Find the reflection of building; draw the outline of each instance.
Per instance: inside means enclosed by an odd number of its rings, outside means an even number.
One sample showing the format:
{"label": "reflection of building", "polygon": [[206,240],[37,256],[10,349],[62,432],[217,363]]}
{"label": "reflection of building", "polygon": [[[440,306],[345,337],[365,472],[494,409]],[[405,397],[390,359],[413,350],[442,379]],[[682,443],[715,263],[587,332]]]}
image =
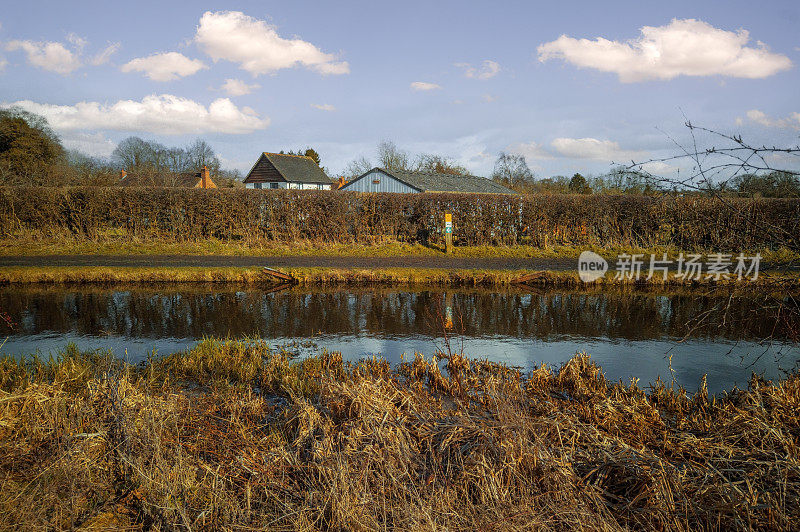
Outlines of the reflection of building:
{"label": "reflection of building", "polygon": [[374,168],[368,172],[344,185],[341,190],[361,192],[385,192],[408,193],[439,192],[466,193],[508,194],[515,194],[515,192],[491,180],[482,177],[467,175],[459,175],[398,171],[390,171],[379,168]]}
{"label": "reflection of building", "polygon": [[332,183],[319,166],[312,158],[306,156],[279,154],[263,152],[244,180],[246,188],[257,189],[297,189],[328,190],[332,189]]}

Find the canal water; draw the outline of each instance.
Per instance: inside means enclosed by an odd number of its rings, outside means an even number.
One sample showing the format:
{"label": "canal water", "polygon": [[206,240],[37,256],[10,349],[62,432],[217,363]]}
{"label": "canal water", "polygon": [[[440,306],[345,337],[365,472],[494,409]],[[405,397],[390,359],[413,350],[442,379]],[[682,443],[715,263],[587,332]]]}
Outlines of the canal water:
{"label": "canal water", "polygon": [[492,291],[476,289],[313,289],[296,287],[278,292],[238,285],[165,285],[146,287],[97,287],[9,286],[0,288],[0,309],[10,323],[0,319],[0,353],[14,355],[56,353],[70,341],[82,349],[108,349],[134,363],[152,353],[167,354],[186,349],[204,337],[261,337],[278,346],[292,343],[302,356],[323,348],[341,352],[347,361],[377,354],[394,363],[417,352],[430,356],[447,349],[528,369],[544,364],[558,366],[579,351],[588,353],[602,366],[606,376],[612,380],[638,378],[643,386],[660,377],[668,382],[673,379],[690,390],[694,390],[705,373],[711,393],[745,385],[753,372],[775,379],[798,364],[800,350],[791,341],[794,324],[776,320],[760,301],[728,297],[726,293],[656,292],[630,290],[586,291],[519,289]]}

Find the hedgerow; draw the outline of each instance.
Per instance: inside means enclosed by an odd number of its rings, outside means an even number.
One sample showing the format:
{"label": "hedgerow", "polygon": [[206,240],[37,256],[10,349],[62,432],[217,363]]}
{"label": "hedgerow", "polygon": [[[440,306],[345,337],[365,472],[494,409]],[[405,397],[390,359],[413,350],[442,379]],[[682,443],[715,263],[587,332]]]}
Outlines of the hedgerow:
{"label": "hedgerow", "polygon": [[458,245],[515,245],[675,246],[681,249],[710,249],[728,252],[749,249],[785,247],[800,250],[800,199],[717,199],[708,197],[642,196],[419,194],[364,194],[349,192],[226,190],[203,190],[166,188],[80,187],[76,188],[0,187],[0,234],[6,236],[28,232],[69,234],[94,239],[112,229],[130,237],[183,241],[208,239],[289,242],[303,239],[334,243],[365,243],[388,239],[404,242],[441,242],[444,213],[452,212],[455,240]]}

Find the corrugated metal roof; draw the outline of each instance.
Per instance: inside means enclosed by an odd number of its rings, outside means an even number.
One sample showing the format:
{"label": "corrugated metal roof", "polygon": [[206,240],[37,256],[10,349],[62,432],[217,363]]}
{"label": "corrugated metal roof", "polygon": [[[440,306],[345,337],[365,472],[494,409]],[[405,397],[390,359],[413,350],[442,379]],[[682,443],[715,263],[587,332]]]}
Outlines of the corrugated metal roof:
{"label": "corrugated metal roof", "polygon": [[379,170],[422,192],[441,192],[474,193],[515,194],[515,192],[491,180],[482,177],[470,175],[460,175],[433,173],[387,170],[376,168],[369,171]]}
{"label": "corrugated metal roof", "polygon": [[330,185],[332,182],[315,161],[309,157],[295,155],[279,154],[264,152],[264,155],[288,182],[327,184]]}

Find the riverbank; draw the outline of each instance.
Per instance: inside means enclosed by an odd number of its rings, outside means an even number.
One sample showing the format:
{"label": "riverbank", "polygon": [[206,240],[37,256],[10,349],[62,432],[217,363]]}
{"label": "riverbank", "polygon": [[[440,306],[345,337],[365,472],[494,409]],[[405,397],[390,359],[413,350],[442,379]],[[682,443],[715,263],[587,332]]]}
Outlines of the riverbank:
{"label": "riverbank", "polygon": [[577,356],[557,371],[542,367],[526,375],[501,365],[448,356],[444,375],[432,360],[419,357],[393,368],[379,359],[348,366],[334,353],[295,362],[288,351],[272,352],[264,343],[206,340],[189,352],[153,360],[140,367],[127,366],[102,354],[66,350],[57,361],[20,363],[8,358],[0,360],[0,528],[159,528],[398,529],[607,529],[790,528],[800,517],[800,383],[797,374],[775,383],[752,379],[749,389],[710,398],[703,388],[694,396],[661,383],[646,391],[633,384],[610,384],[587,356]]}
{"label": "riverbank", "polygon": [[[800,290],[800,272],[762,271],[755,281],[731,279],[718,281],[704,276],[700,279],[684,279],[672,273],[665,279],[661,276],[637,279],[616,278],[613,271],[593,283],[582,283],[576,271],[565,270],[561,271],[520,269],[414,268],[402,267],[395,268],[281,268],[280,271],[293,277],[295,282],[302,285],[337,285],[346,286],[369,285],[416,285],[501,287],[517,284],[521,281],[530,286],[542,286],[572,288],[584,286],[589,287],[635,286],[642,287],[736,288],[775,287],[785,290]],[[48,266],[16,267],[0,267],[0,284],[53,284],[200,283],[282,284],[260,267],[94,267]]]}

